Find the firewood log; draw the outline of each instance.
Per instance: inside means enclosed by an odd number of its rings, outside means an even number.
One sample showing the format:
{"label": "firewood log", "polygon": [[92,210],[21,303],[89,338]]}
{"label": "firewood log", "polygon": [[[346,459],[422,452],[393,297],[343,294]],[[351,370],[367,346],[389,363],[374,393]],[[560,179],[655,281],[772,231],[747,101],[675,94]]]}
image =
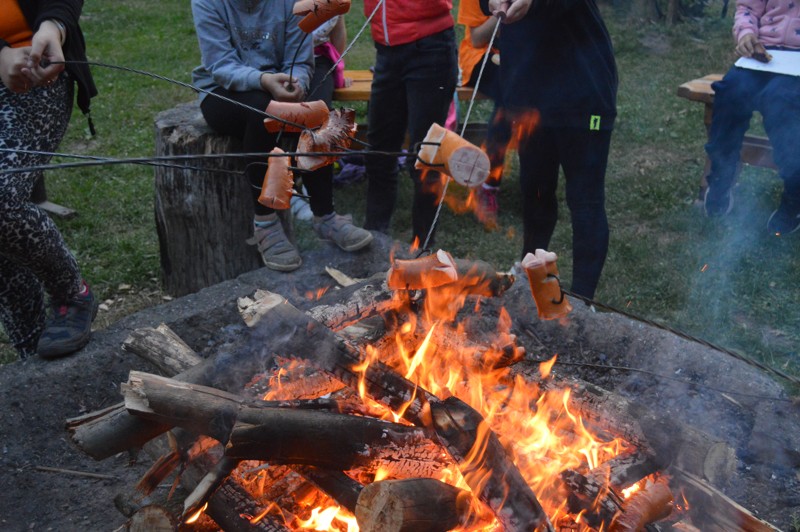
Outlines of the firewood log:
{"label": "firewood log", "polygon": [[[82,451],[97,460],[101,460],[128,449],[141,447],[146,442],[168,430],[169,426],[160,424],[133,416],[127,412],[123,402],[118,404],[67,420],[66,424],[72,440]],[[251,377],[268,366],[266,360],[272,355],[256,350],[244,350],[238,353],[223,357],[219,355],[212,359],[208,359],[175,375],[176,380],[208,385],[224,381],[232,388],[241,389]],[[323,305],[319,315],[332,320],[335,326],[340,327],[349,322],[348,308],[356,315],[366,316],[370,314],[373,303],[376,309],[386,304],[387,295],[376,294],[373,282],[366,282],[363,288],[361,297],[357,297],[352,308],[345,305]],[[163,349],[183,351],[184,347],[177,344],[174,339],[165,338]],[[341,292],[348,294],[358,294],[361,286],[355,285]],[[249,360],[247,367],[237,368],[235,358]],[[269,345],[271,341],[267,331],[263,345]],[[247,371],[251,371],[247,379],[241,378]],[[143,348],[139,354],[145,354],[148,350]],[[136,342],[141,342],[145,338],[139,337]],[[149,334],[161,334],[150,330]]]}
{"label": "firewood log", "polygon": [[455,487],[433,479],[424,478],[402,480],[385,480],[366,485],[358,498],[355,514],[360,530],[364,532],[445,532],[465,523],[469,520],[470,502],[471,494]]}
{"label": "firewood log", "polygon": [[156,505],[148,505],[139,509],[132,515],[127,524],[127,532],[173,532],[176,528],[176,524],[170,513],[163,507]]}
{"label": "firewood log", "polygon": [[164,323],[154,329],[150,328],[143,328],[133,331],[122,344],[123,351],[133,354],[153,364],[163,373],[167,375],[174,375],[199,363],[202,359],[175,333]]}
{"label": "firewood log", "polygon": [[456,397],[451,397],[442,402],[431,403],[434,430],[444,446],[456,461],[465,480],[478,498],[491,509],[506,531],[555,530],[535,495],[497,437],[488,426],[480,414]]}
{"label": "firewood log", "polygon": [[731,499],[698,476],[677,467],[673,467],[668,471],[674,475],[674,482],[681,487],[684,495],[691,503],[689,510],[693,523],[702,530],[709,530],[716,528],[723,530],[733,530],[745,532],[779,532],[777,528],[755,516],[749,511]]}
{"label": "firewood log", "polygon": [[341,471],[337,471],[306,465],[293,465],[292,468],[315,486],[337,502],[341,506],[345,508],[352,513],[355,513],[358,498],[364,486]]}
{"label": "firewood log", "polygon": [[[415,456],[415,447],[429,448],[430,441],[422,429],[361,416],[353,416],[291,407],[315,402],[263,402],[247,400],[235,395],[211,388],[174,381],[163,377],[132,371],[128,382],[122,386],[127,409],[137,415],[179,426],[196,433],[210,436],[227,445],[226,454],[230,458],[260,460],[275,463],[298,463],[333,469],[346,470],[367,465],[385,454]],[[446,464],[443,460],[438,460],[440,470]]]}

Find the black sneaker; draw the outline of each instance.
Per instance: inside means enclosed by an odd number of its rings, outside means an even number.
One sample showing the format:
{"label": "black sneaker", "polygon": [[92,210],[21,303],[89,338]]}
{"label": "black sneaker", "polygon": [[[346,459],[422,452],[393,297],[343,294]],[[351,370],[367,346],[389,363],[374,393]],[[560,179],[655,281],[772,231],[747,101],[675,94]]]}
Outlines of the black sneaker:
{"label": "black sneaker", "polygon": [[97,313],[98,308],[93,295],[87,284],[83,282],[83,292],[67,302],[52,302],[52,314],[48,319],[44,331],[39,340],[37,352],[40,357],[46,359],[53,359],[69,355],[79,350],[87,344],[91,336],[91,325]]}
{"label": "black sneaker", "polygon": [[733,207],[733,197],[731,188],[723,189],[719,187],[712,187],[709,185],[706,189],[704,197],[704,210],[706,217],[712,218],[715,217],[722,217],[730,213]]}
{"label": "black sneaker", "polygon": [[773,212],[768,221],[767,225],[769,231],[777,236],[786,235],[796,232],[800,227],[800,204],[792,206],[783,197],[782,199],[779,208]]}

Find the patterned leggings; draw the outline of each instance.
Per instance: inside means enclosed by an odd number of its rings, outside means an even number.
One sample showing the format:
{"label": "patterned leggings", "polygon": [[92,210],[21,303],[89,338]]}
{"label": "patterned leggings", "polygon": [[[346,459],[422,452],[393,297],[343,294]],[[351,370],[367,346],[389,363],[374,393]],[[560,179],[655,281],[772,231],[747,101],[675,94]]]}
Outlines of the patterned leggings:
{"label": "patterned leggings", "polygon": [[70,299],[80,291],[81,276],[75,259],[52,220],[30,201],[33,186],[40,173],[7,173],[3,170],[46,164],[51,157],[24,152],[28,150],[54,152],[66,132],[72,108],[73,84],[67,73],[62,73],[54,85],[36,88],[24,94],[14,94],[0,83],[0,318],[13,345],[19,350],[35,347],[45,323],[44,291],[60,300]]}

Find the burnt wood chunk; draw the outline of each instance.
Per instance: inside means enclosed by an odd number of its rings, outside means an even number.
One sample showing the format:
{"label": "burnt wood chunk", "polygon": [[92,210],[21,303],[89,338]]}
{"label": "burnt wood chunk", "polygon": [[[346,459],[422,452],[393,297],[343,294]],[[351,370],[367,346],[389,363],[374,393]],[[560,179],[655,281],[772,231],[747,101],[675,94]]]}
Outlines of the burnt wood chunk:
{"label": "burnt wood chunk", "polygon": [[496,436],[479,413],[456,397],[451,397],[442,402],[431,403],[434,430],[442,443],[456,461],[465,480],[478,498],[492,510],[506,531],[555,530],[534,493]]}

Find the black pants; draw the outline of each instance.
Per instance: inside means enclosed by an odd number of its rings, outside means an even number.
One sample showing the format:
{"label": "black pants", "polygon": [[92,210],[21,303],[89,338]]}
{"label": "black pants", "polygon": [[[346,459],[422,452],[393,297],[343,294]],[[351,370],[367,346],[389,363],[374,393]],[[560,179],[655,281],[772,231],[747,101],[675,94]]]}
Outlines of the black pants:
{"label": "black pants", "polygon": [[[369,105],[368,121],[369,125],[368,140],[372,150],[397,152],[402,148],[407,131],[411,147],[422,140],[433,122],[444,125],[456,85],[457,73],[457,55],[453,28],[410,43],[394,46],[384,46],[376,43],[376,64]],[[365,228],[387,232],[397,199],[398,172],[397,157],[373,154],[365,158],[368,184]],[[408,157],[409,174],[414,182],[414,197],[412,211],[412,223],[413,237],[424,243],[432,225],[439,196],[440,175],[436,172],[422,172],[413,168],[414,158]]]}
{"label": "black pants", "polygon": [[571,214],[573,233],[573,277],[571,289],[575,293],[589,298],[593,298],[604,264],[609,244],[609,230],[605,207],[604,182],[612,131],[594,131],[575,128],[559,128],[539,126],[532,135],[520,143],[519,151],[520,167],[520,181],[523,199],[524,238],[522,256],[537,249],[548,249],[558,216],[558,203],[556,195],[559,167],[563,168],[566,184],[566,202]]}
{"label": "black pants", "polygon": [[[499,66],[487,60],[480,78],[480,82],[478,88],[480,92],[490,97],[494,102],[494,107],[487,123],[487,133],[485,149],[490,161],[490,173],[485,184],[492,186],[499,186],[502,179],[506,153],[512,138],[512,121],[507,118],[507,114],[502,107],[500,100],[501,91]],[[474,68],[467,86],[474,87],[478,81],[478,77],[481,72],[482,59]]]}
{"label": "black pants", "polygon": [[[242,141],[243,152],[269,152],[277,145],[278,135],[267,132],[263,125],[264,115],[208,94],[201,103],[201,111],[208,124],[217,132],[238,138]],[[329,165],[315,171],[303,175],[303,182],[310,197],[310,208],[315,216],[323,216],[334,211],[333,198],[333,167]],[[275,211],[257,202],[267,167],[262,164],[249,163],[264,163],[263,159],[248,160],[246,175],[252,185],[254,210],[256,215],[269,215]],[[232,92],[220,87],[212,92],[256,109],[265,110],[272,98],[269,93],[262,91]],[[316,68],[309,93],[316,99],[323,99],[323,89],[312,92],[319,83],[317,76],[323,77],[327,69],[323,67]],[[298,135],[283,133],[284,138],[291,138],[291,150],[296,146]]]}

